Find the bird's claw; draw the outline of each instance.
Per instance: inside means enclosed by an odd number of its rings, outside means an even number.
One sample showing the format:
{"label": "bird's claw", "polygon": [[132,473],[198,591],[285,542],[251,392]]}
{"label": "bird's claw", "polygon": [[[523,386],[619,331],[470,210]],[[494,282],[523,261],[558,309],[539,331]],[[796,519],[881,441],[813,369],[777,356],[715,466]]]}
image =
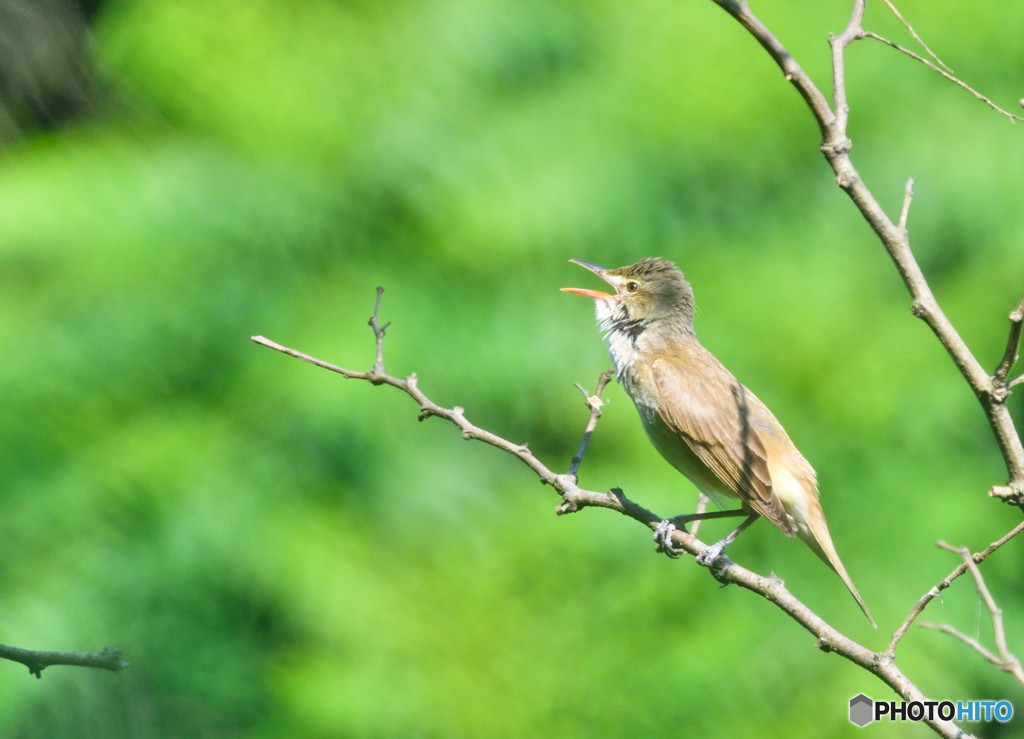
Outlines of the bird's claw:
{"label": "bird's claw", "polygon": [[707,546],[704,551],[697,555],[695,559],[698,564],[709,568],[713,566],[722,555],[725,548],[725,542],[719,541],[714,544]]}
{"label": "bird's claw", "polygon": [[664,553],[671,558],[676,558],[679,556],[673,543],[672,538],[673,533],[677,530],[675,524],[670,520],[663,520],[659,522],[654,530],[653,537],[656,544],[656,551]]}

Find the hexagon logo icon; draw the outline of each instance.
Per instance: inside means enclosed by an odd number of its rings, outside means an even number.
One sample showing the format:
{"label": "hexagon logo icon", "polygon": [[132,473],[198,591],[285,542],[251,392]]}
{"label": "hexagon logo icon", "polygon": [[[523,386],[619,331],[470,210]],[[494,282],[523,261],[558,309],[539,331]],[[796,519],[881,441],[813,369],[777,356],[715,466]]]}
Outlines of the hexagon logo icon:
{"label": "hexagon logo icon", "polygon": [[854,724],[862,728],[873,721],[873,700],[863,694],[859,694],[849,700],[849,720]]}

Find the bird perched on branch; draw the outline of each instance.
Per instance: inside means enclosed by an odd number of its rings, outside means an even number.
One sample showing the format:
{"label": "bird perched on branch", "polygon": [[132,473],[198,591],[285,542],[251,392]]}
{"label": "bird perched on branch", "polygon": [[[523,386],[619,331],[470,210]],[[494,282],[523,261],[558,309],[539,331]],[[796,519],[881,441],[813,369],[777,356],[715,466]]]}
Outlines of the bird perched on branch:
{"label": "bird perched on branch", "polygon": [[648,257],[632,265],[610,270],[579,259],[570,260],[601,277],[614,288],[614,294],[582,288],[562,288],[567,292],[595,299],[598,325],[605,336],[617,376],[637,408],[647,434],[660,454],[711,499],[739,498],[741,509],[680,516],[675,522],[735,515],[747,516],[735,530],[701,554],[701,562],[710,565],[737,536],[759,517],[765,517],[788,536],[797,535],[841,578],[870,622],[875,623],[835,550],[820,503],[815,472],[768,408],[736,379],[715,356],[699,343],[694,332],[694,297],[691,287],[674,263]]}

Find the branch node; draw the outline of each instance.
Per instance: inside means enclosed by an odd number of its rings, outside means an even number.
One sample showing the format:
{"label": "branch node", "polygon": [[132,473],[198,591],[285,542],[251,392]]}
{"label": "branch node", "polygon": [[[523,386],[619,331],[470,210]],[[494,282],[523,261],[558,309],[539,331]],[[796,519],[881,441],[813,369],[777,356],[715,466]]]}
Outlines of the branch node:
{"label": "branch node", "polygon": [[386,373],[383,360],[383,342],[386,330],[391,325],[390,321],[380,325],[379,317],[384,288],[379,285],[376,289],[376,298],[374,311],[368,322],[374,334],[376,343],[376,358],[368,378],[371,383],[375,385],[383,384]]}
{"label": "branch node", "polygon": [[586,506],[586,504],[579,494],[579,489],[576,485],[576,481],[574,476],[569,474],[560,474],[555,476],[552,484],[559,490],[562,496],[562,502],[556,506],[555,511],[556,515],[565,515],[577,512]]}
{"label": "branch node", "polygon": [[[829,141],[821,145],[820,150],[827,156],[837,156],[849,153],[853,147],[853,143],[851,139],[847,137],[843,137],[834,141]],[[836,178],[838,183],[839,177]],[[845,112],[849,112],[848,108]]]}
{"label": "branch node", "polygon": [[1016,506],[1024,505],[1024,484],[1012,481],[1004,486],[993,486],[988,492],[989,496],[1001,500],[1005,503]]}

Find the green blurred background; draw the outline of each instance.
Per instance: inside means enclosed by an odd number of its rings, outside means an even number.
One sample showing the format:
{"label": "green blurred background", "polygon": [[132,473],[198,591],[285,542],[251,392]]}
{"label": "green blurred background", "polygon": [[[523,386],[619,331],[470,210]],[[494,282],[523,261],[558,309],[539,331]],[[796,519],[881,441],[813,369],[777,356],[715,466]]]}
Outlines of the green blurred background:
{"label": "green blurred background", "polygon": [[[385,285],[386,365],[395,374],[415,373],[437,403],[464,405],[471,420],[531,448],[552,468],[566,469],[586,419],[575,381],[591,387],[609,363],[587,302],[558,292],[562,285],[597,286],[569,257],[616,266],[653,254],[678,261],[695,286],[700,338],[774,410],[818,471],[836,545],[882,628],[871,631],[840,583],[803,547],[761,523],[730,551],[743,565],[782,576],[795,594],[840,628],[877,650],[920,595],[958,563],[936,540],[979,549],[1016,524],[1020,514],[985,497],[1006,475],[978,405],[927,328],[911,316],[907,292],[872,234],[833,182],[808,111],[758,46],[712,2],[689,0],[302,0],[109,0],[70,6],[56,0],[3,2],[0,234],[4,412],[0,413],[2,642],[35,649],[122,649],[132,668],[120,674],[54,667],[36,682],[16,663],[0,663],[0,734],[7,736],[723,736],[860,736],[845,716],[851,695],[893,695],[866,672],[815,649],[812,637],[760,598],[718,584],[691,561],[655,556],[648,532],[604,510],[556,518],[556,496],[514,460],[433,420],[418,425],[415,405],[396,391],[342,379],[251,344],[258,333],[357,370],[371,366],[374,286]],[[913,61],[871,41],[849,50],[854,158],[875,194],[895,214],[908,176],[918,181],[910,223],[917,254],[942,304],[986,367],[995,367],[1006,339],[1006,315],[1022,296],[1024,131]],[[906,0],[900,7],[960,76],[1009,107],[1024,93],[1024,16],[993,0],[948,5]],[[614,386],[580,478],[592,490],[615,486],[665,516],[690,511],[696,494],[650,447],[622,390]],[[915,628],[898,651],[901,665],[930,697],[1011,700],[1024,712],[1020,686],[947,636]],[[800,0],[754,7],[823,86],[829,78],[827,35],[844,27],[849,4]],[[1013,542],[983,567],[1016,651],[1024,654],[1023,540]],[[931,606],[925,616],[992,643],[987,615],[966,578]],[[868,27],[912,43],[880,5],[869,10]],[[913,735],[911,727],[872,726],[872,736]],[[729,524],[710,524],[703,536],[719,537]],[[966,726],[993,737],[1001,727]]]}

